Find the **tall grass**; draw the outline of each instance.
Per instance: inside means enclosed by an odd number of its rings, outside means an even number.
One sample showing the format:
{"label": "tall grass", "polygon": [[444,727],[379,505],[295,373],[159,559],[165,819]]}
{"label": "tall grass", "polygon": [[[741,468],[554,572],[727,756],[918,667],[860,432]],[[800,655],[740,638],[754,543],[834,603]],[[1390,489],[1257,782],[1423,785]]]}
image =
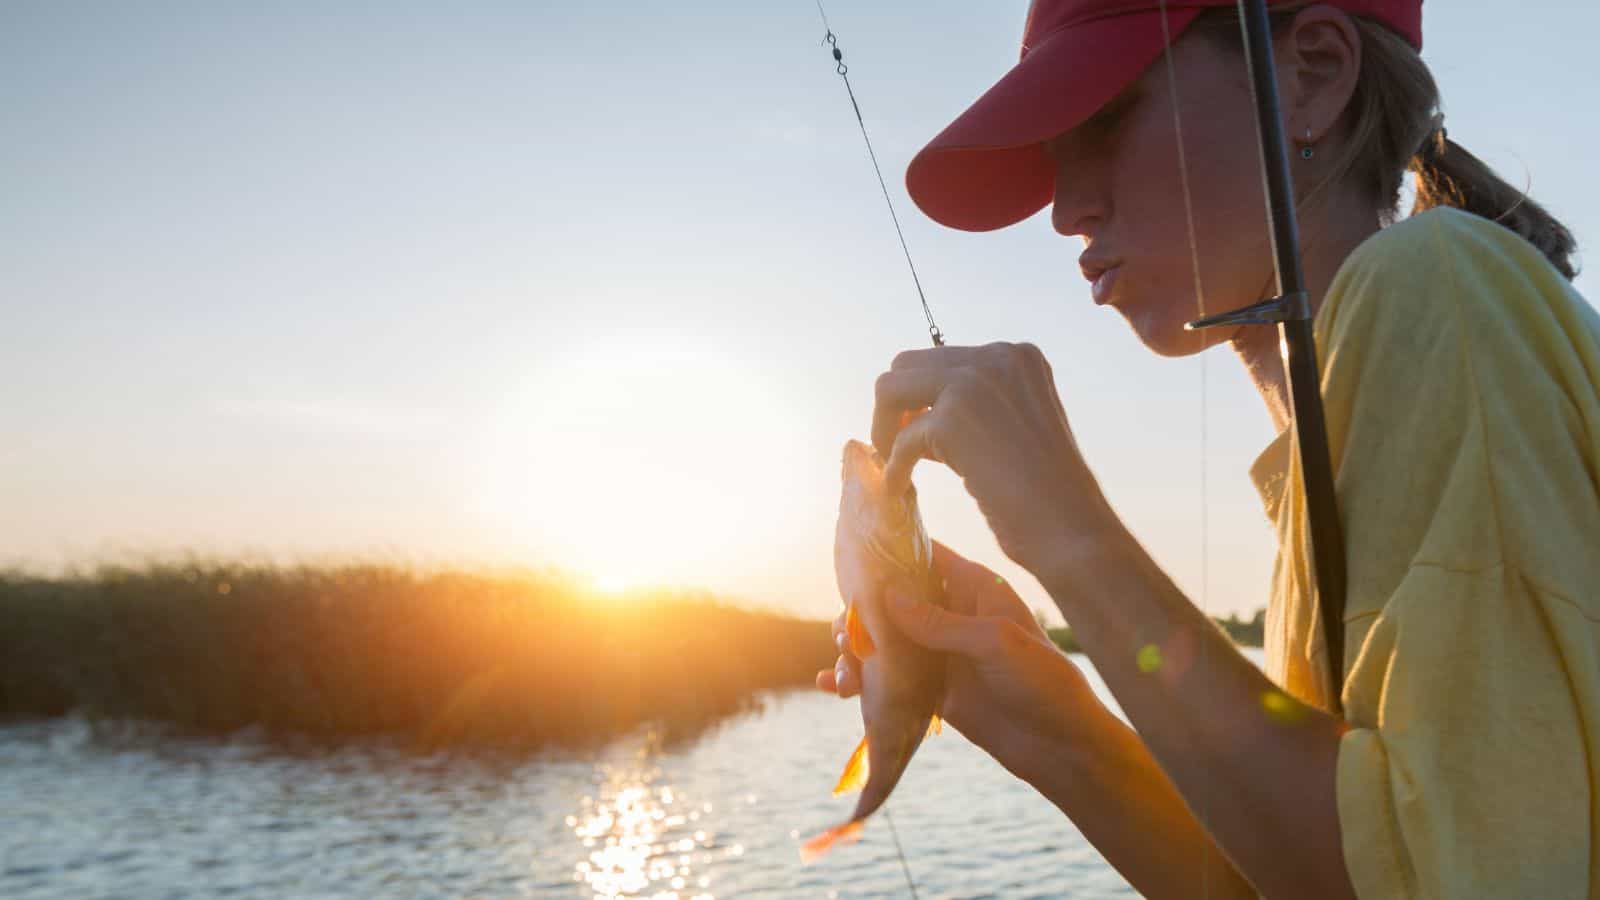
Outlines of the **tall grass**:
{"label": "tall grass", "polygon": [[155,564],[136,569],[110,568],[59,580],[0,574],[0,716],[50,716],[78,710],[92,717],[135,717],[161,720],[191,731],[219,733],[247,726],[328,737],[392,733],[427,747],[455,745],[535,746],[585,743],[655,721],[668,738],[693,734],[720,718],[753,705],[760,690],[808,684],[835,656],[827,625],[729,605],[703,593],[661,592],[618,599],[597,595],[551,574],[418,573],[390,566],[301,567]]}

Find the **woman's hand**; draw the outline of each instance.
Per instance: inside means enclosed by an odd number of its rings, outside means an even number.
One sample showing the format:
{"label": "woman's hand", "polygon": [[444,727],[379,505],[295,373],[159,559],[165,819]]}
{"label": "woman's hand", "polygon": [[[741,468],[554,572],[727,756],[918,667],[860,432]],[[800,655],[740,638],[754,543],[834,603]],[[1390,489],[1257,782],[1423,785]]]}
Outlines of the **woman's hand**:
{"label": "woman's hand", "polygon": [[946,464],[960,476],[1007,556],[1044,581],[1052,567],[1078,556],[1121,527],[1080,454],[1055,389],[1051,369],[1041,352],[1032,344],[994,343],[979,347],[941,347],[901,352],[877,381],[872,430],[872,443],[887,458],[886,475],[890,492],[904,489],[916,460],[927,458]]}
{"label": "woman's hand", "polygon": [[[889,583],[886,607],[897,628],[918,644],[947,653],[946,689],[941,716],[1021,778],[1031,779],[1043,758],[1055,754],[1089,716],[1110,714],[1095,696],[1080,670],[1057,649],[1013,589],[988,568],[966,559],[934,541],[934,567],[945,583],[946,608],[924,598],[904,595],[906,585]],[[818,672],[817,687],[848,698],[860,691],[859,662],[844,648],[842,615],[833,625],[842,652],[834,670]]]}

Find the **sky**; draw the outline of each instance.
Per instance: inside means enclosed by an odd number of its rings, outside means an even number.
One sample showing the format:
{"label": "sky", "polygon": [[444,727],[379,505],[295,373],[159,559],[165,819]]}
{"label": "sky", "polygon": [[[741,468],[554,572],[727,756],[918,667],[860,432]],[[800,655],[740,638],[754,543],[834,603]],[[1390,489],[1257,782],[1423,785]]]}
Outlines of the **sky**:
{"label": "sky", "polygon": [[[608,585],[683,584],[806,615],[831,616],[840,605],[830,563],[842,443],[869,435],[873,382],[897,353],[927,341],[922,313],[812,0],[777,3],[7,3],[0,7],[0,324],[0,378],[7,387],[0,438],[0,564],[36,571],[191,555],[260,561],[555,566]],[[920,216],[901,186],[909,157],[1014,62],[1026,2],[835,2],[828,9],[935,317],[952,344],[1031,340],[1047,354],[1078,442],[1111,501],[1153,557],[1210,613],[1248,612],[1264,605],[1275,544],[1245,470],[1273,433],[1265,408],[1230,353],[1167,361],[1144,351],[1116,313],[1094,307],[1075,264],[1082,246],[1049,230],[1048,213],[988,235],[949,231]],[[1450,134],[1567,221],[1585,247],[1600,239],[1600,183],[1593,176],[1600,6],[1575,2],[1539,4],[1537,17],[1478,0],[1427,3],[1424,55],[1442,86]],[[1039,584],[1004,557],[958,477],[929,463],[915,473],[929,532],[1009,578],[1032,606],[1051,606]],[[1592,274],[1577,282],[1590,299],[1600,295]]]}

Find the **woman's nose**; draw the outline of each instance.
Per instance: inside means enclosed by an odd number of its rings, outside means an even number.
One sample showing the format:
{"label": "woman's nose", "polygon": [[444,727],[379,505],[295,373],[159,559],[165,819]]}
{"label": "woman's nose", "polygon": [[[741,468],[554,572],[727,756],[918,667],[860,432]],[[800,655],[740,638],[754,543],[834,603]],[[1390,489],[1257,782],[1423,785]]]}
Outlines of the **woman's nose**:
{"label": "woman's nose", "polygon": [[1058,171],[1055,182],[1052,210],[1052,225],[1055,231],[1064,236],[1090,236],[1097,223],[1105,217],[1105,206],[1100,194],[1095,188],[1097,181],[1086,172],[1078,171],[1069,174]]}

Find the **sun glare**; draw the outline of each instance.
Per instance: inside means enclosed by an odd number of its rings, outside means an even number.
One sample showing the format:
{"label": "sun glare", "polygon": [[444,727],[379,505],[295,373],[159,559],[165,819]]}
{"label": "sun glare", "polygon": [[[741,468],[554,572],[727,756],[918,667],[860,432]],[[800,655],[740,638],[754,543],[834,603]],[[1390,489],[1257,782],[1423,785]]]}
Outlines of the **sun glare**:
{"label": "sun glare", "polygon": [[506,395],[496,421],[480,439],[481,458],[471,490],[488,531],[537,561],[595,574],[595,588],[612,593],[645,583],[711,587],[719,576],[752,566],[795,538],[793,485],[807,482],[795,474],[813,461],[806,442],[807,417],[765,380],[754,364],[741,364],[716,348],[677,337],[656,341],[625,339],[601,342],[546,361],[521,388]]}
{"label": "sun glare", "polygon": [[614,595],[626,592],[629,586],[628,582],[625,578],[614,575],[606,575],[595,578],[594,583],[596,588],[601,592]]}

